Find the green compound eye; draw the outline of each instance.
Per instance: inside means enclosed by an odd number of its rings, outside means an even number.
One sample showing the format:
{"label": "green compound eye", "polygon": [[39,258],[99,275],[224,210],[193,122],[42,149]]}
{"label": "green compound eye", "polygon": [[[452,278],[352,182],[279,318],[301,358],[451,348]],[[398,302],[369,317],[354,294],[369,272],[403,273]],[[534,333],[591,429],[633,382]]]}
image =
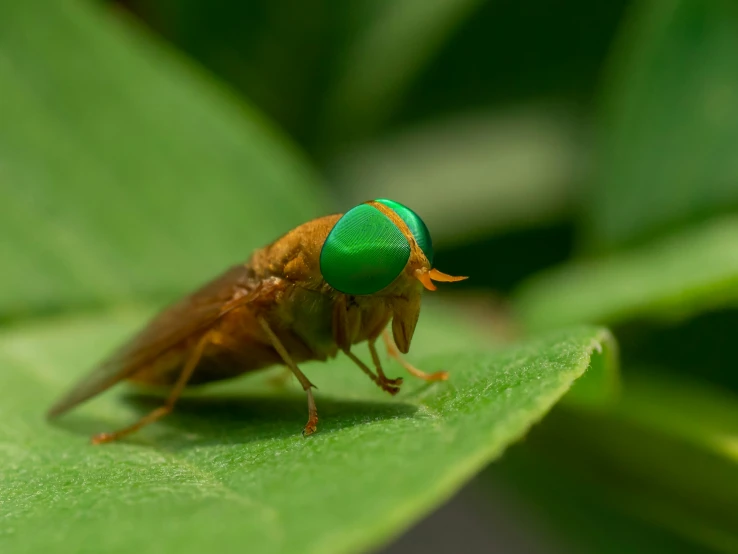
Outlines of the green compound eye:
{"label": "green compound eye", "polygon": [[409,208],[398,202],[388,199],[376,199],[375,201],[384,205],[396,212],[409,228],[419,246],[425,255],[431,267],[433,266],[434,253],[430,234],[425,224],[417,214]]}
{"label": "green compound eye", "polygon": [[338,221],[330,232],[322,248],[320,255],[320,267],[323,277],[327,283],[337,290],[346,294],[365,295],[376,293],[390,284],[403,270],[410,256],[410,246],[407,239],[391,220],[374,207],[366,204],[362,204],[346,212]]}

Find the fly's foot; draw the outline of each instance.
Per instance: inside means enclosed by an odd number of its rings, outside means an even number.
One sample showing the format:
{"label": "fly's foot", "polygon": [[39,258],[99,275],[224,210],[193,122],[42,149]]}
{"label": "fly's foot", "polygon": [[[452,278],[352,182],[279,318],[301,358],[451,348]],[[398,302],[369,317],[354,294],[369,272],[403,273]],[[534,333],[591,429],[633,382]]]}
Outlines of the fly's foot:
{"label": "fly's foot", "polygon": [[439,381],[446,381],[449,377],[449,373],[446,371],[438,371],[433,373],[420,375],[416,374],[415,375],[420,378],[428,382]]}
{"label": "fly's foot", "polygon": [[[398,360],[410,374],[427,382],[440,381],[448,380],[450,374],[446,371],[438,371],[430,374],[422,371],[412,365],[403,358],[390,336],[388,331],[385,329],[382,334],[389,356]],[[374,354],[376,364],[376,354]]]}
{"label": "fly's foot", "polygon": [[313,434],[317,431],[317,426],[318,420],[317,416],[315,417],[310,417],[302,432],[303,436],[307,437]]}
{"label": "fly's foot", "polygon": [[378,381],[377,384],[386,392],[394,396],[395,395],[400,392],[400,384],[402,383],[402,379],[400,378],[396,386],[390,383],[398,381],[398,379],[389,380],[383,381]]}
{"label": "fly's foot", "polygon": [[91,444],[97,445],[114,441],[117,437],[117,433],[98,433],[100,434],[93,435],[90,440]]}

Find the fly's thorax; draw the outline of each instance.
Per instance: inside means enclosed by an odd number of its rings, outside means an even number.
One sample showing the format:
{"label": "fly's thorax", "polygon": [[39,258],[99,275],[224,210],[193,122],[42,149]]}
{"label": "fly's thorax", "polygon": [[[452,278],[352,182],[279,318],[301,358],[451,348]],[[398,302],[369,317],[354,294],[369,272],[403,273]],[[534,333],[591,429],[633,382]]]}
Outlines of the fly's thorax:
{"label": "fly's thorax", "polygon": [[325,285],[320,269],[320,253],[327,236],[342,214],[336,214],[315,219],[296,227],[266,247],[254,253],[249,261],[254,270],[261,278],[276,277],[286,280],[306,289],[320,291]]}

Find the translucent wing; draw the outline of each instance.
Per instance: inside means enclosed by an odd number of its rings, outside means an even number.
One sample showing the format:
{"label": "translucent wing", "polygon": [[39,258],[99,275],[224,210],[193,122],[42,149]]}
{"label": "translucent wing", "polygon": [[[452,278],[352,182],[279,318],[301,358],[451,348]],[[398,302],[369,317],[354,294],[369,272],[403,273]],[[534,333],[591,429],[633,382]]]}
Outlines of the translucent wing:
{"label": "translucent wing", "polygon": [[55,417],[107,389],[130,376],[185,340],[206,330],[224,314],[249,300],[250,293],[258,286],[249,266],[241,265],[233,267],[189,296],[170,306],[153,319],[146,327],[73,387],[71,391],[54,405],[48,412],[48,417]]}

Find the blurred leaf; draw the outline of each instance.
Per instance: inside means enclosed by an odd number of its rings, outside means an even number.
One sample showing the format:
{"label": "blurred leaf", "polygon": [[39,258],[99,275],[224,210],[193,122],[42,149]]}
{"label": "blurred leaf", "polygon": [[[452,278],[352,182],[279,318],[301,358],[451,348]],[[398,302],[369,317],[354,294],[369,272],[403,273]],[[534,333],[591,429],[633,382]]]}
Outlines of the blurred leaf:
{"label": "blurred leaf", "polygon": [[[332,0],[222,0],[215,3],[204,0],[115,0],[133,11],[154,29],[221,78],[235,86],[284,127],[309,153],[321,147],[323,156],[343,147],[345,137],[331,133],[345,133],[354,138],[394,123],[483,108],[523,99],[555,98],[587,109],[605,57],[626,2],[619,0],[604,5],[578,0],[561,3],[539,0],[524,4],[492,1],[433,2],[364,0],[349,3]],[[348,115],[366,127],[352,130],[348,119],[331,122],[325,130],[326,114],[350,108],[344,102],[358,103]],[[364,79],[369,80],[367,89],[351,91],[352,98],[342,98],[340,88],[361,86]],[[388,107],[372,95],[379,90],[390,95]]]}
{"label": "blurred leaf", "polygon": [[671,321],[653,321],[637,320],[618,327],[617,334],[623,353],[623,364],[629,367],[667,367],[670,373],[676,375],[690,375],[701,380],[738,392],[738,372],[734,371],[738,364],[738,352],[735,348],[735,330],[738,326],[738,310],[728,304],[725,308],[720,308],[697,314],[685,320]]}
{"label": "blurred leaf", "polygon": [[[411,380],[395,400],[384,394],[343,357],[326,364],[305,364],[305,371],[320,388],[317,401],[321,417],[320,432],[307,440],[299,434],[306,417],[305,395],[295,386],[289,394],[271,392],[257,379],[246,379],[241,389],[224,384],[208,395],[184,399],[173,416],[149,427],[125,443],[94,447],[86,443],[88,434],[124,425],[157,402],[135,397],[136,404],[123,405],[107,394],[60,421],[64,430],[44,424],[40,414],[61,388],[131,329],[135,316],[70,319],[18,329],[0,336],[0,387],[4,398],[0,408],[0,487],[4,492],[0,550],[17,554],[43,552],[62,543],[69,552],[86,550],[126,552],[241,552],[246,544],[254,552],[355,552],[380,544],[432,509],[539,420],[585,371],[600,348],[610,349],[610,335],[596,328],[575,328],[495,352],[470,352],[468,330],[440,315],[424,319],[412,357],[425,370],[449,369],[452,380],[430,386]],[[443,344],[465,344],[464,348],[429,357]]]}
{"label": "blurred leaf", "polygon": [[317,127],[322,121],[320,110],[315,108],[324,100],[330,75],[336,60],[367,19],[366,12],[373,13],[373,2],[343,2],[339,0],[223,0],[214,3],[207,0],[114,0],[131,10],[149,26],[221,79],[235,87],[267,114],[308,150],[312,149]]}
{"label": "blurred leaf", "polygon": [[345,50],[333,89],[327,93],[326,107],[323,119],[325,123],[324,136],[335,144],[347,139],[365,136],[382,124],[394,110],[409,86],[454,31],[482,4],[482,0],[406,0],[399,2],[391,0],[372,0],[363,26]]}
{"label": "blurred leaf", "polygon": [[[537,441],[536,454],[549,465],[564,467],[574,474],[579,474],[579,480],[592,494],[601,495],[606,502],[626,513],[695,542],[722,552],[734,552],[738,546],[738,465],[731,459],[669,433],[665,434],[649,425],[641,425],[639,421],[626,421],[617,414],[577,413],[560,412],[552,416],[550,423],[538,438],[533,437],[531,442]],[[660,398],[651,398],[651,402],[658,403]],[[691,410],[689,404],[681,409]],[[698,420],[700,414],[691,413]],[[623,397],[628,397],[628,387]],[[709,430],[709,421],[704,424]]]}
{"label": "blurred leaf", "polygon": [[532,0],[521,2],[492,0],[483,3],[448,40],[407,92],[401,109],[392,119],[393,125],[415,122],[445,114],[511,106],[531,102],[553,102],[566,105],[588,116],[593,107],[593,100],[600,81],[601,72],[622,18],[628,4],[627,0],[611,0],[607,2]]}
{"label": "blurred leaf", "polygon": [[584,134],[580,124],[565,110],[535,106],[495,113],[478,112],[425,124],[358,149],[335,162],[334,179],[342,189],[347,205],[378,197],[391,197],[414,207],[433,231],[434,244],[458,243],[472,236],[484,236],[490,233],[541,224],[560,219],[571,210],[577,184],[583,180],[588,171],[588,152],[580,135]]}
{"label": "blurred leaf", "polygon": [[[685,534],[678,529],[667,528],[624,507],[622,497],[628,497],[628,505],[633,506],[653,500],[653,496],[642,491],[621,492],[619,500],[613,498],[612,484],[607,476],[599,480],[594,476],[592,471],[577,464],[555,463],[547,456],[548,450],[538,444],[537,435],[546,429],[535,429],[526,442],[509,450],[501,461],[482,473],[482,480],[495,486],[489,493],[498,494],[501,487],[514,494],[518,510],[524,512],[530,525],[552,538],[554,543],[565,545],[560,551],[575,554],[620,554],[624,552],[650,554],[662,553],[683,554],[713,553],[722,550]],[[591,464],[590,452],[585,449],[585,459]]]}
{"label": "blurred leaf", "polygon": [[592,238],[596,244],[611,245],[652,235],[683,222],[701,219],[712,213],[738,208],[738,160],[734,146],[738,141],[738,67],[735,62],[738,49],[738,4],[730,0],[652,0],[633,4],[634,13],[631,23],[623,28],[606,89],[600,176],[592,195],[590,222]]}
{"label": "blurred leaf", "polygon": [[[436,235],[433,225],[434,218],[430,218],[428,225],[433,231],[435,258],[434,264],[440,269],[453,268],[455,274],[466,275],[471,278],[454,286],[454,291],[467,289],[476,291],[481,294],[502,294],[506,297],[516,289],[518,285],[532,274],[562,263],[569,260],[575,248],[576,227],[571,220],[554,221],[529,227],[497,232],[489,235],[471,236],[461,244],[441,234],[436,242]],[[508,299],[504,298],[505,315],[509,319]]]}
{"label": "blurred leaf", "polygon": [[0,242],[0,317],[83,305],[108,303],[145,295],[169,297],[247,257],[252,249],[325,210],[314,175],[296,152],[261,117],[147,37],[86,2],[29,2],[4,3],[0,9],[0,195],[0,232],[13,240]]}
{"label": "blurred leaf", "polygon": [[[550,512],[539,510],[554,521],[558,528],[568,529],[579,539],[584,520],[597,513],[618,511],[623,516],[631,517],[714,551],[735,552],[738,544],[738,397],[697,381],[642,368],[628,373],[621,401],[593,411],[558,410],[527,438],[525,448],[512,450],[513,462],[506,462],[500,470],[539,505],[548,506],[555,497],[556,508]],[[623,535],[623,529],[613,533],[599,529],[596,540],[618,544],[617,535]],[[626,540],[637,545],[641,541],[630,538]],[[535,471],[531,465],[545,466]]]}
{"label": "blurred leaf", "polygon": [[725,218],[682,231],[678,234],[654,241],[637,249],[587,261],[574,262],[539,275],[522,286],[517,295],[518,312],[529,329],[539,329],[574,323],[591,322],[612,324],[638,318],[680,318],[712,308],[734,305],[738,299],[738,218]]}
{"label": "blurred leaf", "polygon": [[695,447],[707,450],[731,460],[738,466],[738,397],[721,389],[709,386],[695,380],[663,371],[659,372],[643,368],[628,373],[626,392],[611,413],[614,418],[628,422],[689,444]]}

